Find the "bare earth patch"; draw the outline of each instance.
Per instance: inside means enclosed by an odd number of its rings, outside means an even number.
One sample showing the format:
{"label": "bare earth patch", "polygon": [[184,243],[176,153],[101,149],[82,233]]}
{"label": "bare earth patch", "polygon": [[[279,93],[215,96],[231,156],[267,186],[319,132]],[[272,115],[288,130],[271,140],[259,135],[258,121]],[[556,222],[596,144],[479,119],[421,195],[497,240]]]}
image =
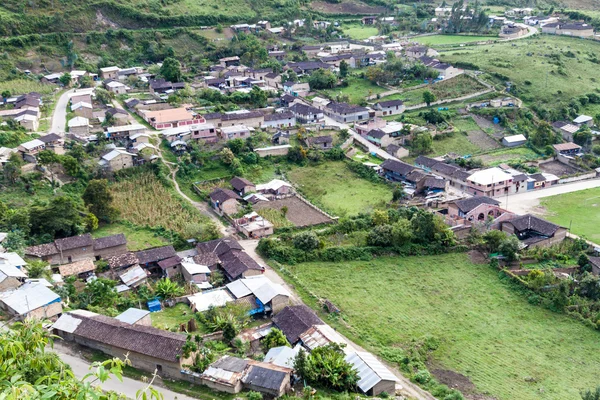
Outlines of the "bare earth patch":
{"label": "bare earth patch", "polygon": [[539,167],[542,172],[553,174],[559,177],[567,175],[571,175],[579,172],[574,168],[558,161],[551,161],[551,162],[540,164]]}
{"label": "bare earth patch", "polygon": [[472,250],[468,252],[469,259],[472,263],[477,264],[486,264],[489,262],[488,261],[485,255],[481,252],[477,250]]}
{"label": "bare earth patch", "polygon": [[499,143],[497,142],[491,137],[484,132],[480,130],[473,130],[467,132],[469,141],[479,147],[484,151],[493,150],[501,147]]}
{"label": "bare earth patch", "polygon": [[333,222],[331,221],[333,220],[323,213],[305,203],[297,197],[294,196],[278,200],[257,203],[253,208],[258,210],[266,208],[280,210],[285,206],[289,209],[286,214],[286,218],[296,226],[301,227]]}
{"label": "bare earth patch", "polygon": [[468,400],[494,400],[497,398],[476,393],[475,385],[471,382],[469,378],[459,373],[449,370],[437,369],[433,369],[432,372],[436,379],[442,383],[453,389],[459,390]]}
{"label": "bare earth patch", "polygon": [[372,6],[359,2],[349,1],[335,4],[322,1],[318,1],[314,2],[311,2],[311,8],[319,12],[335,14],[381,14],[388,11],[386,7],[380,6]]}

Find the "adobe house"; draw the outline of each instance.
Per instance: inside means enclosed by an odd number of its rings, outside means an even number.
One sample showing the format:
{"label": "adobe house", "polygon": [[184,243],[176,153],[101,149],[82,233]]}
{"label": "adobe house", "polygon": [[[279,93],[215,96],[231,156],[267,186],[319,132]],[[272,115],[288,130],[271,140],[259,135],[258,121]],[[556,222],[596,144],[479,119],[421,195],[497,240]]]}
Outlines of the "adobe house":
{"label": "adobe house", "polygon": [[217,214],[222,215],[220,216],[227,215],[235,214],[239,211],[241,197],[236,193],[229,189],[218,188],[209,194],[211,205]]}
{"label": "adobe house", "polygon": [[65,264],[70,263],[88,258],[98,259],[112,255],[116,255],[127,251],[126,246],[126,239],[124,235],[120,234],[105,237],[96,239],[92,239],[90,234],[75,236],[62,239],[57,239],[52,243],[43,244],[26,248],[25,255],[32,257],[36,257],[53,265]]}
{"label": "adobe house", "polygon": [[234,177],[230,182],[231,186],[233,187],[236,192],[240,194],[240,196],[244,196],[249,193],[254,192],[256,191],[256,187],[253,183],[248,180],[244,178],[238,177]]}
{"label": "adobe house", "polygon": [[527,247],[548,247],[560,243],[566,238],[567,228],[555,224],[530,214],[526,214],[500,223],[500,230],[510,235],[515,234],[520,241]]}

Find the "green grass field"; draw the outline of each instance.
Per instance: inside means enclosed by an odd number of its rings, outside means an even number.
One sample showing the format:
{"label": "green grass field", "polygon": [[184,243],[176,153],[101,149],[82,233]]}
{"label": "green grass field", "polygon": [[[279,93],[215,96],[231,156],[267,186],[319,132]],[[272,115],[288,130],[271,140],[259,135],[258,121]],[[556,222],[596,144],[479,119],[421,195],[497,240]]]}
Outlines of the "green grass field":
{"label": "green grass field", "polygon": [[347,214],[352,215],[368,211],[392,200],[392,188],[384,184],[373,183],[359,177],[349,170],[344,161],[323,163],[315,166],[311,165],[292,169],[288,174],[288,178],[299,187],[303,195],[316,204],[335,215]]}
{"label": "green grass field", "polygon": [[348,95],[350,103],[358,104],[364,101],[367,96],[375,95],[386,91],[386,89],[376,85],[365,79],[355,77],[351,77],[347,80],[349,84],[347,87],[340,87],[321,91],[334,99],[338,95]]}
{"label": "green grass field", "polygon": [[545,217],[551,221],[566,227],[571,226],[571,231],[575,234],[580,235],[596,243],[600,243],[600,231],[598,228],[600,224],[600,188],[593,188],[549,197],[541,199],[542,206],[546,209],[547,213]]}
{"label": "green grass field", "polygon": [[32,92],[37,92],[44,95],[48,95],[54,92],[54,89],[56,89],[56,85],[47,84],[43,84],[36,80],[30,79],[16,79],[0,82],[0,93],[7,90],[11,92],[12,95],[17,95],[24,94]]}
{"label": "green grass field", "polygon": [[127,237],[127,248],[131,251],[136,251],[148,248],[162,246],[168,244],[167,240],[158,236],[150,230],[145,228],[136,228],[123,224],[116,223],[114,224],[100,226],[96,231],[92,232],[92,236],[96,238],[106,236],[122,233]]}
{"label": "green grass field", "polygon": [[467,43],[478,42],[482,41],[495,40],[500,38],[496,36],[479,36],[457,35],[434,35],[432,36],[427,36],[414,38],[414,42],[415,41],[421,44],[430,46],[434,47],[437,45],[447,45]]}
{"label": "green grass field", "polygon": [[450,79],[432,84],[427,87],[411,90],[381,98],[381,100],[393,100],[400,99],[404,101],[406,105],[414,105],[423,103],[423,93],[429,91],[434,94],[437,100],[457,98],[486,89],[484,86],[472,78],[466,75],[460,75]]}
{"label": "green grass field", "polygon": [[496,166],[502,163],[507,163],[517,161],[531,161],[542,157],[536,153],[532,150],[526,147],[518,147],[507,149],[505,148],[494,151],[478,156],[477,158],[482,160],[485,165],[492,166]]}
{"label": "green grass field", "polygon": [[434,157],[446,154],[452,152],[457,153],[462,155],[473,154],[481,152],[481,148],[469,140],[468,137],[461,133],[457,132],[452,137],[448,137],[440,140],[433,140],[432,148],[432,152],[427,156]]}
{"label": "green grass field", "polygon": [[[429,335],[439,340],[441,346],[432,353],[428,363],[430,368],[451,370],[467,376],[486,399],[511,400],[554,400],[579,399],[579,390],[597,387],[600,358],[600,333],[595,331],[564,315],[554,313],[528,303],[526,299],[499,281],[498,274],[487,265],[477,265],[470,262],[466,254],[448,254],[437,256],[413,257],[382,257],[368,262],[362,261],[339,263],[307,263],[285,267],[297,276],[300,285],[320,297],[329,299],[342,310],[343,319],[326,319],[344,334],[376,353],[382,350],[408,347],[412,341]],[[320,309],[313,298],[304,293],[303,299],[315,308]]]}
{"label": "green grass field", "polygon": [[[194,317],[194,314],[188,305],[181,303],[179,303],[173,307],[165,307],[160,311],[151,313],[152,326],[156,328],[168,330],[175,328],[179,328],[180,324],[184,324]],[[202,325],[198,324],[201,328]]]}
{"label": "green grass field", "polygon": [[[600,89],[600,69],[596,63],[590,61],[590,55],[600,53],[600,44],[594,41],[560,36],[543,35],[539,37],[504,43],[473,47],[441,53],[441,60],[449,62],[469,62],[486,72],[496,73],[507,76],[516,86],[522,99],[528,103],[540,103],[547,107],[558,107],[576,97]],[[561,67],[555,65],[552,57],[560,59]]]}
{"label": "green grass field", "polygon": [[377,27],[373,26],[367,26],[359,24],[353,24],[351,25],[344,25],[343,30],[344,34],[348,35],[351,39],[360,40],[366,39],[372,36],[378,35],[378,31]]}

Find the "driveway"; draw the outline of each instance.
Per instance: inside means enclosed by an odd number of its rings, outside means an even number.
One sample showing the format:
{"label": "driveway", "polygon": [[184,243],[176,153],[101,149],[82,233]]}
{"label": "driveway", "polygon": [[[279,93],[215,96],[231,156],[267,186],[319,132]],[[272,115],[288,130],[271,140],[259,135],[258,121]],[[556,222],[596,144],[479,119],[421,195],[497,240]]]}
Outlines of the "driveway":
{"label": "driveway", "polygon": [[[75,376],[79,379],[81,379],[90,372],[90,368],[91,364],[82,358],[70,348],[60,344],[61,343],[55,341],[54,348],[50,350],[58,354],[62,361],[70,365]],[[105,391],[112,391],[123,394],[130,399],[136,399],[136,393],[140,390],[146,389],[147,383],[124,377],[122,382],[115,377],[112,377],[105,382],[98,385]],[[159,391],[164,396],[164,400],[198,400],[191,397],[168,390],[155,384],[153,387]]]}
{"label": "driveway", "polygon": [[542,214],[542,211],[540,207],[540,199],[551,196],[573,192],[586,189],[600,187],[600,179],[594,179],[577,182],[557,185],[549,188],[536,191],[531,191],[502,198],[498,198],[503,208],[518,214],[528,214],[526,213]]}

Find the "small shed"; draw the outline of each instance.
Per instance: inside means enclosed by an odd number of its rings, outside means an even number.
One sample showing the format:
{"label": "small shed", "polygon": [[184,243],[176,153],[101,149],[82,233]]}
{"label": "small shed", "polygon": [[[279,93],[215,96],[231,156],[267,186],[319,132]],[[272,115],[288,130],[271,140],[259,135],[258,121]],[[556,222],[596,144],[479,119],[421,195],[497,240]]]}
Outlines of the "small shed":
{"label": "small shed", "polygon": [[507,147],[514,147],[522,145],[526,143],[527,139],[524,135],[520,134],[516,135],[506,136],[502,139],[502,144]]}
{"label": "small shed", "polygon": [[394,374],[370,353],[364,352],[357,352],[346,356],[346,361],[353,365],[357,371],[359,376],[358,386],[367,396],[377,396],[384,392],[391,394],[395,394],[395,385],[398,380]]}

